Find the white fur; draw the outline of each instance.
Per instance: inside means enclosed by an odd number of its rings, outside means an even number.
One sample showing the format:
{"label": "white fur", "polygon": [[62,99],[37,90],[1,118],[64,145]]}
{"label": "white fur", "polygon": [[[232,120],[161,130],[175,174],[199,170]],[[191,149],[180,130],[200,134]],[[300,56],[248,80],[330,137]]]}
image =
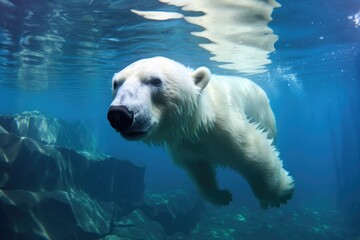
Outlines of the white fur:
{"label": "white fur", "polygon": [[[141,139],[146,143],[166,146],[176,164],[186,169],[194,180],[200,193],[209,201],[216,205],[227,205],[231,200],[231,195],[228,191],[218,189],[215,174],[215,168],[219,166],[228,167],[235,170],[247,180],[263,208],[277,206],[291,198],[294,188],[293,180],[283,166],[273,142],[276,135],[275,119],[265,92],[254,83],[244,78],[230,77],[211,75],[210,71],[204,67],[199,68],[194,71],[172,60],[161,57],[140,60],[114,75],[113,82],[123,83],[121,87],[113,90],[114,101],[112,105],[124,105],[130,110],[135,112],[134,130],[146,130],[146,135]],[[159,77],[163,84],[159,87],[155,88],[146,84],[146,79],[154,76]]]}

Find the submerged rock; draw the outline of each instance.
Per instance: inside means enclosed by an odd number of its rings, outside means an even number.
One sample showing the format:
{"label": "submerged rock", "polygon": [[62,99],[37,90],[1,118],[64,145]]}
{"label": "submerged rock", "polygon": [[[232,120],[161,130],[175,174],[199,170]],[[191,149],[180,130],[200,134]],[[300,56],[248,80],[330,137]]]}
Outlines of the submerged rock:
{"label": "submerged rock", "polygon": [[160,240],[165,239],[166,235],[164,230],[160,224],[156,222],[149,219],[142,211],[137,209],[129,214],[129,215],[122,218],[115,222],[114,223],[114,228],[110,235],[103,239],[122,239],[135,240],[139,239],[144,240]]}
{"label": "submerged rock", "polygon": [[[52,141],[38,141],[26,136],[15,135],[14,129],[8,129],[14,122],[22,122],[6,117],[0,116],[0,142],[0,231],[1,239],[98,239],[109,233],[112,228],[112,221],[133,211],[138,203],[142,201],[144,189],[144,167],[137,166],[128,161],[121,160],[96,153],[86,152],[79,152],[66,147],[49,145]],[[45,136],[39,131],[37,136],[34,132],[25,134],[39,138]],[[43,117],[37,116],[35,122]]]}
{"label": "submerged rock", "polygon": [[144,167],[135,165],[129,161],[119,159],[111,157],[106,157],[98,161],[89,160],[88,156],[85,156],[73,150],[66,148],[56,148],[61,153],[63,161],[73,170],[69,172],[74,185],[99,200],[104,201],[113,201],[123,208],[124,214],[128,214],[127,209],[132,210],[131,204],[136,204],[142,201],[145,187],[144,179],[145,171]]}
{"label": "submerged rock", "polygon": [[[76,134],[84,131],[75,129],[80,129],[79,125],[70,125],[58,119],[42,115],[36,111],[13,115],[0,116],[0,239],[7,239],[130,239],[144,239],[148,240],[163,239],[185,239],[186,234],[195,226],[204,203],[197,195],[192,195],[183,191],[175,191],[158,194],[149,192],[144,200],[144,180],[145,168],[135,165],[128,161],[116,159],[93,151],[95,145],[90,138],[90,145],[82,144],[76,140]],[[75,143],[76,149],[71,148]],[[90,131],[87,136],[92,136]]]}
{"label": "submerged rock", "polygon": [[81,123],[75,123],[71,124],[54,117],[44,115],[37,111],[33,111],[29,112],[24,112],[20,114],[8,115],[0,115],[0,125],[8,132],[20,136],[29,137],[44,144],[61,146],[65,147],[69,147],[76,150],[94,152],[97,147],[95,138],[89,128],[85,127],[85,125]]}
{"label": "submerged rock", "polygon": [[69,190],[70,191],[34,192],[23,190],[0,190],[0,228],[1,236],[5,239],[97,239],[110,231],[111,220],[119,210],[115,204],[109,203],[103,203],[93,200],[86,194],[81,191]]}
{"label": "submerged rock", "polygon": [[173,234],[178,232],[189,233],[194,227],[199,218],[200,214],[203,210],[204,206],[204,202],[202,198],[196,193],[191,194],[186,191],[181,190],[172,191],[163,193],[147,193],[145,197],[145,203],[141,209],[149,218],[158,222],[163,226],[167,234]]}
{"label": "submerged rock", "polygon": [[86,192],[91,196],[103,201],[113,201],[117,203],[121,206],[128,206],[132,203],[137,202],[142,200],[144,188],[144,167],[136,166],[130,162],[109,157],[106,157],[97,161],[91,160],[75,151],[68,148],[57,148],[41,144],[30,138],[24,137],[20,137],[10,133],[2,133],[0,136],[0,188],[3,190],[13,190],[20,189],[37,192],[38,191],[48,191],[76,189]]}

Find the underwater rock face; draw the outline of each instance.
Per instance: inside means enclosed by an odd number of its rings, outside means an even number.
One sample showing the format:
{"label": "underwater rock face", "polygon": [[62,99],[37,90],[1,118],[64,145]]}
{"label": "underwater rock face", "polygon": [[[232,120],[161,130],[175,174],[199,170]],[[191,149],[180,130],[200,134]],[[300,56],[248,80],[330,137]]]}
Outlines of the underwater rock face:
{"label": "underwater rock face", "polygon": [[151,219],[161,223],[168,235],[169,234],[173,234],[177,232],[189,233],[195,226],[204,207],[204,200],[196,193],[191,194],[187,192],[180,190],[159,194],[157,193],[152,193],[146,194],[144,206],[141,208],[146,215]]}
{"label": "underwater rock face", "polygon": [[97,161],[91,160],[75,151],[68,148],[59,147],[59,148],[43,145],[30,138],[24,137],[19,137],[13,134],[0,134],[0,186],[2,190],[12,190],[21,189],[31,191],[48,191],[78,189],[88,193],[91,196],[102,201],[113,201],[121,205],[127,205],[126,202],[136,202],[142,200],[144,188],[144,168],[134,165],[130,162],[108,157]]}
{"label": "underwater rock face", "polygon": [[[135,209],[134,205],[143,200],[144,184],[144,167],[136,166],[130,162],[109,157],[100,154],[87,152],[86,154],[64,147],[45,145],[29,137],[16,135],[7,131],[15,120],[8,117],[0,116],[0,143],[0,228],[1,238],[8,239],[98,239],[110,232],[112,219],[128,214]],[[40,134],[38,138],[46,135]]]}
{"label": "underwater rock face", "polygon": [[112,201],[117,203],[125,212],[122,214],[127,214],[127,209],[132,210],[131,204],[140,202],[143,198],[143,194],[145,186],[144,180],[145,168],[140,166],[135,165],[129,161],[121,160],[111,157],[107,157],[101,160],[93,161],[71,149],[67,148],[57,148],[65,162],[73,169],[72,180],[74,185],[86,192],[97,199],[103,201]]}
{"label": "underwater rock face", "polygon": [[101,236],[109,232],[111,220],[119,210],[115,204],[107,203],[101,203],[93,200],[84,193],[80,191],[70,190],[71,191],[34,192],[23,190],[0,190],[0,230],[1,234],[4,239],[91,239],[97,239]]}
{"label": "underwater rock face", "polygon": [[[197,194],[192,195],[182,191],[173,191],[169,193],[155,194],[148,194],[144,200],[144,180],[145,168],[133,164],[129,161],[121,160],[95,152],[85,151],[78,151],[58,144],[59,140],[48,136],[55,136],[58,131],[53,128],[48,134],[44,129],[36,131],[35,126],[42,126],[33,123],[43,121],[43,124],[56,126],[60,129],[66,129],[67,124],[62,121],[43,116],[36,112],[35,116],[27,114],[0,116],[0,239],[101,239],[182,239],[194,227],[203,208],[204,202]],[[14,126],[23,126],[19,122],[26,122],[25,127],[26,131]],[[70,144],[75,140],[68,139],[59,142]],[[21,133],[26,135],[17,135]]]}
{"label": "underwater rock face", "polygon": [[90,130],[81,123],[77,123],[71,124],[54,117],[44,115],[37,111],[33,111],[29,112],[24,112],[20,114],[8,115],[0,115],[0,124],[7,132],[20,136],[29,137],[44,144],[61,146],[66,147],[70,147],[77,150],[84,151],[89,151],[91,152],[96,150],[96,141],[94,136]]}
{"label": "underwater rock face", "polygon": [[102,240],[118,239],[122,239],[135,240],[139,239],[146,240],[160,240],[165,239],[166,235],[164,230],[160,224],[154,221],[149,220],[147,216],[140,210],[137,209],[131,213],[127,216],[120,219],[114,223],[114,228],[110,234],[110,235]]}

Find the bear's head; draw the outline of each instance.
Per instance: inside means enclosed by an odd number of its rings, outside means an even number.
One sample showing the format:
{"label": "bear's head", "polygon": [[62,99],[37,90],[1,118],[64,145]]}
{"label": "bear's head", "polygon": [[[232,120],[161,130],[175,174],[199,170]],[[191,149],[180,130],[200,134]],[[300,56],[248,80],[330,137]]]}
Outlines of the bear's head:
{"label": "bear's head", "polygon": [[162,57],[155,57],[140,60],[128,66],[114,75],[112,82],[112,93],[113,99],[107,117],[112,127],[122,135],[126,140],[142,140],[147,143],[162,144],[176,136],[177,137],[187,133],[193,127],[197,112],[198,103],[204,89],[209,82],[211,73],[206,67],[200,67],[194,71],[175,61]]}

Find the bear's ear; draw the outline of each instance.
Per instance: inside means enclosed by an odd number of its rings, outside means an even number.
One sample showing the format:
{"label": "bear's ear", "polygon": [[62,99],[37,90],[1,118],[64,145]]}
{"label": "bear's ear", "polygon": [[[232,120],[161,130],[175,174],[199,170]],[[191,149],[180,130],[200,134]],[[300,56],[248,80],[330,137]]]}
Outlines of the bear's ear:
{"label": "bear's ear", "polygon": [[205,88],[207,85],[210,79],[211,75],[211,73],[209,69],[205,67],[199,67],[201,68],[197,68],[192,74],[193,79],[196,86],[198,86],[201,90]]}

